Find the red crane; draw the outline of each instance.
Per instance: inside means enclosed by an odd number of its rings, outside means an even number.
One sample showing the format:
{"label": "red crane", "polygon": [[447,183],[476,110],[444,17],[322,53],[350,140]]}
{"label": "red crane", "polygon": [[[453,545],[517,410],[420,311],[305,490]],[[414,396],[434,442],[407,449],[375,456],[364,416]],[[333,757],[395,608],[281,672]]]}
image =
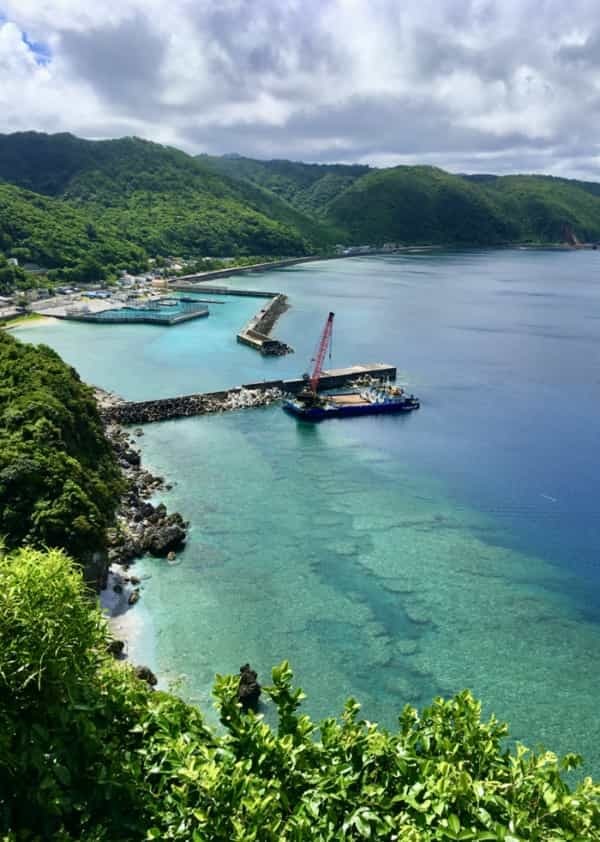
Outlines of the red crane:
{"label": "red crane", "polygon": [[316,394],[319,382],[322,372],[322,367],[324,359],[331,341],[334,313],[330,312],[326,321],[318,347],[315,359],[315,363],[312,374],[310,378],[310,388],[313,394]]}

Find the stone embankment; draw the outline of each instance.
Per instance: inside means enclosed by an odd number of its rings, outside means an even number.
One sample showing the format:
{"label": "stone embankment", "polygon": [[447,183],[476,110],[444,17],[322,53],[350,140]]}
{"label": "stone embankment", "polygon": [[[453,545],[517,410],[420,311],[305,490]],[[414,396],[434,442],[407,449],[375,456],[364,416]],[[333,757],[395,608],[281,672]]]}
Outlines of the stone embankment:
{"label": "stone embankment", "polygon": [[269,405],[281,399],[282,391],[277,388],[267,388],[247,389],[242,386],[227,391],[183,396],[139,402],[126,402],[106,393],[99,398],[99,408],[105,423],[131,425],[181,418],[245,408],[252,408]]}
{"label": "stone embankment", "polygon": [[292,347],[283,342],[270,337],[270,333],[279,318],[289,307],[287,297],[282,294],[276,294],[269,304],[258,313],[237,335],[237,341],[259,350],[263,355],[283,355],[293,352]]}
{"label": "stone embankment", "polygon": [[289,267],[295,265],[322,259],[320,255],[313,255],[304,257],[288,258],[243,266],[237,266],[216,270],[211,270],[205,272],[179,276],[167,279],[167,282],[195,281],[196,282],[209,281],[214,278],[226,277],[253,272],[261,272]]}

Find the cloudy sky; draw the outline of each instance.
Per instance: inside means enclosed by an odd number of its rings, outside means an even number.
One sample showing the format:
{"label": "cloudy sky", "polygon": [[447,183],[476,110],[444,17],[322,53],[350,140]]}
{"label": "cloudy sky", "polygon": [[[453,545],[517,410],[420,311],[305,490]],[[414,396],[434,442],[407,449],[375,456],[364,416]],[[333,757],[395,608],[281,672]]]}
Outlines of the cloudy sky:
{"label": "cloudy sky", "polygon": [[257,0],[31,0],[0,0],[0,132],[21,130],[66,131],[92,138],[136,135],[196,152],[234,152],[262,158],[282,157],[312,161],[364,162],[384,166],[400,163],[432,163],[457,172],[544,172],[600,180],[600,8],[598,0]]}

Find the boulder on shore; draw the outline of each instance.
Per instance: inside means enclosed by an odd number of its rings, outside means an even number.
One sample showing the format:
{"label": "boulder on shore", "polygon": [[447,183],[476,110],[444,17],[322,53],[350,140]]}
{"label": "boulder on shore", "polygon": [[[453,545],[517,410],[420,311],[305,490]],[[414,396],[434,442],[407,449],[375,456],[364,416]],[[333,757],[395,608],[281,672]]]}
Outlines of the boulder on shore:
{"label": "boulder on shore", "polygon": [[135,674],[138,679],[145,681],[152,687],[156,685],[158,680],[154,673],[146,666],[136,666],[135,669]]}
{"label": "boulder on shore", "polygon": [[117,658],[122,656],[124,648],[124,641],[117,639],[111,639],[107,645],[107,652]]}
{"label": "boulder on shore", "polygon": [[166,557],[170,551],[176,551],[182,547],[186,539],[186,529],[179,524],[176,523],[167,525],[150,528],[144,533],[143,546],[147,552],[156,557]]}
{"label": "boulder on shore", "polygon": [[238,687],[238,699],[244,709],[257,711],[261,692],[261,687],[257,679],[257,672],[251,669],[248,663],[240,667],[240,677]]}

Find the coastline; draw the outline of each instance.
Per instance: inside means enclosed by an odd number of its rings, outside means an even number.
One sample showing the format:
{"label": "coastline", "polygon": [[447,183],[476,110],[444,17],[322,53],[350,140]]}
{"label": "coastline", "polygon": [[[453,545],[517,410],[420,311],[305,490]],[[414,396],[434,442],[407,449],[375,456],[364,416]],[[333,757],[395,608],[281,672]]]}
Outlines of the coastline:
{"label": "coastline", "polygon": [[32,313],[24,316],[19,316],[6,322],[0,326],[1,329],[7,330],[11,330],[15,328],[26,329],[33,327],[37,327],[46,323],[50,324],[51,323],[59,321],[52,317]]}
{"label": "coastline", "polygon": [[[184,549],[189,525],[178,512],[168,513],[163,502],[151,503],[162,490],[168,490],[173,486],[143,466],[138,442],[131,432],[114,423],[105,423],[105,434],[114,451],[125,481],[125,486],[115,518],[115,525],[108,533],[108,549],[105,582],[98,594],[99,604],[106,618],[113,640],[111,651],[116,659],[129,661],[153,686],[160,681],[151,669],[156,666],[151,618],[142,606],[144,582],[153,575],[145,570],[145,559],[152,556],[159,563],[176,564],[177,553]],[[95,396],[100,410],[119,398],[96,387]],[[139,427],[134,432],[138,439],[144,433]]]}

